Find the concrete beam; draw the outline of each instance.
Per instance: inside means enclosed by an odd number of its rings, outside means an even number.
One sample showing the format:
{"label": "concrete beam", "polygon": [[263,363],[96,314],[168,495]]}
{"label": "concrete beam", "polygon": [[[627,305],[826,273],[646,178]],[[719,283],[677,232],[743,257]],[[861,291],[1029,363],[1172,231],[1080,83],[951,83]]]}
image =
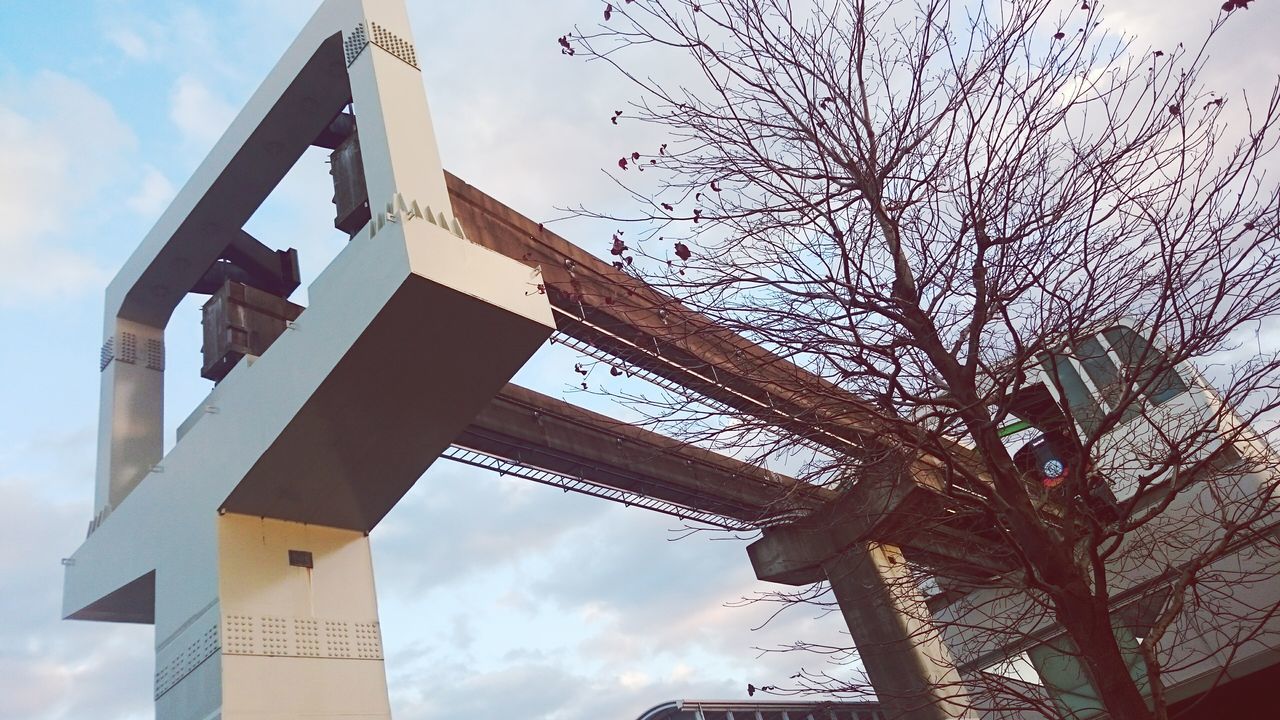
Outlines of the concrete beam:
{"label": "concrete beam", "polygon": [[859,481],[804,519],[783,527],[768,527],[762,538],[747,548],[759,580],[802,586],[823,579],[822,564],[835,555],[869,542],[888,543],[901,548],[913,562],[934,568],[942,574],[970,579],[988,578],[1011,569],[1010,561],[999,542],[972,531],[970,517],[949,497],[944,494],[936,474],[922,473],[920,463],[895,462],[890,457],[868,466]]}
{"label": "concrete beam", "polygon": [[[446,171],[445,176],[451,202],[471,241],[541,269],[544,291],[554,310],[557,330],[618,358],[623,365],[644,370],[712,400],[829,449],[835,454],[854,457],[869,466],[891,457],[898,468],[906,455],[886,429],[882,411],[855,395],[760,347],[594,256]],[[908,491],[906,486],[892,498],[911,500],[909,513],[889,513],[896,507],[882,504],[877,508],[909,523],[901,531],[917,532],[922,524],[911,520],[913,512],[924,508],[929,516],[940,516],[942,509],[986,492],[981,480],[958,492],[951,485],[964,483],[964,473],[954,473],[944,482],[936,464],[919,457],[903,480],[925,492]],[[956,444],[946,448],[946,461],[968,467],[968,477],[981,477],[981,464],[971,449]]]}
{"label": "concrete beam", "polygon": [[811,584],[826,579],[823,564],[836,553],[830,532],[793,525],[775,528],[766,529],[762,538],[748,545],[747,551],[757,578],[763,581],[798,586]]}
{"label": "concrete beam", "polygon": [[318,11],[181,190],[108,287],[106,303],[107,334],[111,334],[115,318],[124,318],[162,329],[176,305],[224,250],[238,239],[239,231],[315,138],[353,98],[343,55],[342,36],[335,28],[350,27],[362,19],[359,4],[328,4]]}
{"label": "concrete beam", "polygon": [[747,550],[759,579],[793,585],[804,585],[827,580],[844,618],[860,658],[887,717],[904,720],[941,720],[964,717],[963,686],[941,635],[933,628],[924,596],[914,582],[902,551],[893,546],[862,542],[838,549],[829,532],[795,526],[765,529],[765,537],[749,546]]}
{"label": "concrete beam", "polygon": [[[863,541],[887,542],[902,547],[912,561],[966,577],[984,578],[1009,569],[995,544],[953,526],[956,516],[945,504],[945,497],[914,482],[898,481],[898,474],[882,468],[844,492],[816,486],[628,424],[513,384],[508,384],[453,443],[458,446],[580,479],[591,484],[642,494],[695,510],[714,513],[767,529],[762,539],[749,547],[759,579],[795,585],[807,584],[821,578],[820,564],[834,553]],[[812,556],[795,548],[815,547],[821,536],[825,554]]]}
{"label": "concrete beam", "polygon": [[583,480],[594,485],[638,493],[698,511],[709,512],[767,529],[762,539],[748,547],[759,579],[800,586],[822,579],[821,564],[832,555],[855,544],[870,541],[891,543],[903,547],[912,561],[964,577],[985,578],[1009,568],[999,560],[999,547],[951,526],[955,518],[938,493],[907,481],[887,463],[844,492],[805,483],[608,417],[509,383],[454,441],[454,445]]}
{"label": "concrete beam", "polygon": [[556,324],[563,332],[606,351],[630,365],[648,370],[712,399],[746,413],[753,414],[839,452],[858,452],[881,443],[878,413],[867,402],[722,327],[601,260],[451,174],[445,173],[451,201],[470,239],[489,248],[542,269],[545,293],[557,311]]}
{"label": "concrete beam", "polygon": [[509,383],[453,443],[459,446],[582,479],[594,484],[639,493],[686,507],[756,524],[812,512],[836,497],[832,491],[750,465],[593,412]]}

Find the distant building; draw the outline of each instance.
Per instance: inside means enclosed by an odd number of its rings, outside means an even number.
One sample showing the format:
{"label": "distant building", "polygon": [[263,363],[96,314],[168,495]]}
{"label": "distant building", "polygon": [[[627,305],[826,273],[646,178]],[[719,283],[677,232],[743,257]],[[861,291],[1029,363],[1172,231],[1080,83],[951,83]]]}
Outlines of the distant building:
{"label": "distant building", "polygon": [[[1201,581],[1160,642],[1161,682],[1174,711],[1185,710],[1215,684],[1217,688],[1198,709],[1228,718],[1227,707],[1245,708],[1270,697],[1280,674],[1280,520],[1275,493],[1277,458],[1262,436],[1250,428],[1188,362],[1169,367],[1160,339],[1147,336],[1135,326],[1117,325],[1087,338],[1059,356],[1042,356],[1039,377],[1029,377],[1012,410],[1022,421],[1007,440],[1018,449],[1013,459],[1024,472],[1043,481],[1045,503],[1057,494],[1076,491],[1062,483],[1068,467],[1089,461],[1072,455],[1073,434],[1097,438],[1090,461],[1106,481],[1081,497],[1100,519],[1115,521],[1123,509],[1132,515],[1163,501],[1168,503],[1150,523],[1128,533],[1107,559],[1114,631],[1135,680],[1145,692],[1148,686],[1139,646],[1169,599],[1180,569],[1220,551],[1214,544],[1226,542],[1226,552],[1196,573]],[[1064,716],[1084,719],[1103,715],[1101,704],[1078,658],[1078,651],[1048,610],[1029,601],[1022,592],[993,584],[949,588],[929,601],[962,676],[975,681],[990,673],[1027,684],[1026,697],[1038,696]],[[1213,469],[1202,478],[1176,478],[1184,485],[1171,499],[1164,491],[1174,479],[1168,474],[1150,477],[1165,450],[1166,437],[1200,436],[1183,461],[1205,460]],[[1098,436],[1104,416],[1118,407],[1127,408],[1112,428]],[[1010,708],[991,717],[1026,719],[1042,715]],[[1223,540],[1235,519],[1248,519],[1248,531]],[[1130,381],[1140,388],[1140,400],[1125,405]],[[1143,488],[1149,496],[1134,508],[1121,508]]]}
{"label": "distant building", "polygon": [[674,700],[656,706],[641,714],[637,720],[886,720],[876,702],[825,702],[805,701],[793,702],[759,701],[689,700]]}

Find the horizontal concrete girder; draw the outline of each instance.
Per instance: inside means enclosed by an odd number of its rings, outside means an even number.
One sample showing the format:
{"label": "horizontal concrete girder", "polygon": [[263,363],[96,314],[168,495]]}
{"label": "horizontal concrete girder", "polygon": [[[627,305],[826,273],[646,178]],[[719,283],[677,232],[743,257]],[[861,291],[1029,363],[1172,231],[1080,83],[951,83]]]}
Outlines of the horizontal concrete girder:
{"label": "horizontal concrete girder", "polygon": [[[472,241],[542,270],[544,291],[553,307],[557,330],[618,358],[623,365],[647,371],[737,411],[757,417],[796,436],[830,449],[836,454],[877,462],[890,456],[901,457],[902,450],[892,445],[879,411],[868,402],[745,339],[613,267],[446,171],[445,178],[451,202]],[[918,460],[910,475],[922,491],[895,495],[925,508],[927,515],[940,515],[945,506],[986,492],[980,481],[960,494],[938,482],[936,466]],[[947,449],[947,460],[967,466],[970,476],[981,477],[981,465],[971,449],[956,445]],[[876,505],[886,512],[893,508]]]}
{"label": "horizontal concrete girder", "polygon": [[[465,425],[547,337],[551,320],[545,306],[527,292],[537,275],[499,255],[462,241],[436,226],[419,220],[401,227],[424,236],[406,245],[411,269],[391,292],[387,301],[223,503],[226,511],[364,531],[372,529],[423,473]],[[295,323],[299,333],[330,334],[325,326],[317,325],[307,309]],[[378,244],[395,241],[380,234],[373,239],[359,238],[357,242]]]}
{"label": "horizontal concrete girder", "polygon": [[641,494],[683,506],[758,525],[812,512],[836,496],[832,491],[754,466],[593,412],[513,384],[508,384],[453,443],[458,446],[584,480],[594,484]]}
{"label": "horizontal concrete girder", "polygon": [[312,21],[279,63],[286,69],[272,74],[259,88],[112,281],[107,291],[107,318],[122,317],[155,327],[164,327],[172,311],[216,259],[231,245],[241,242],[240,229],[335,115],[351,101],[352,92],[343,59],[342,38],[323,23]]}
{"label": "horizontal concrete girder", "polygon": [[846,548],[868,541],[892,543],[904,548],[913,561],[985,577],[1005,567],[993,559],[999,549],[952,528],[939,494],[911,482],[899,482],[892,473],[870,478],[843,493],[776,473],[633,426],[513,384],[507,384],[453,444],[529,467],[547,470],[599,486],[633,492],[695,510],[722,515],[765,530],[763,539],[747,547],[759,579],[798,586],[820,580],[823,563]]}
{"label": "horizontal concrete girder", "polygon": [[798,522],[781,527],[766,528],[763,537],[747,547],[758,579],[792,585],[810,584],[826,577],[823,567],[831,558],[868,542],[890,544],[900,547],[911,561],[938,569],[948,576],[982,578],[1008,571],[1012,564],[1001,545],[956,525],[967,518],[956,512],[949,498],[942,494],[937,476],[921,476],[917,463],[905,466],[886,460],[869,467],[863,477],[835,499]]}
{"label": "horizontal concrete girder", "polygon": [[[756,414],[813,441],[844,453],[878,444],[874,412],[869,403],[742,338],[613,267],[446,171],[446,181],[451,201],[471,240],[543,270],[544,289],[556,312],[558,329],[614,355],[625,363],[644,368],[714,400],[747,413]],[[662,362],[642,350],[660,354]]]}

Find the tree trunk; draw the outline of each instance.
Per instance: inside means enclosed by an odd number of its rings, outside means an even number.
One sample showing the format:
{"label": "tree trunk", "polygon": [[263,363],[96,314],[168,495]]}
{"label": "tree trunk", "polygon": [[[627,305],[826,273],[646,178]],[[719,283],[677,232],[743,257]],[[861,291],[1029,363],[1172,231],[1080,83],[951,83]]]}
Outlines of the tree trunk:
{"label": "tree trunk", "polygon": [[1092,596],[1081,582],[1054,599],[1057,619],[1077,646],[1080,660],[1095,690],[1112,720],[1151,720],[1154,716],[1147,704],[1122,655],[1115,636],[1106,602]]}

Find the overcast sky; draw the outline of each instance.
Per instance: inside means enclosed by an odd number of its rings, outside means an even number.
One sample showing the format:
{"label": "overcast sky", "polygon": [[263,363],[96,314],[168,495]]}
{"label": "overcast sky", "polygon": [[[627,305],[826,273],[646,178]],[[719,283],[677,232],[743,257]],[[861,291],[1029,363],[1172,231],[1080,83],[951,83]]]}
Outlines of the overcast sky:
{"label": "overcast sky", "polygon": [[[91,514],[103,288],[307,19],[317,0],[170,2],[7,0],[0,8],[0,542],[0,720],[120,719],[152,716],[152,628],[60,621],[61,558],[77,548]],[[823,660],[755,651],[797,639],[839,643],[838,619],[795,611],[757,632],[769,609],[725,605],[767,587],[754,581],[742,541],[696,536],[674,542],[677,521],[440,461],[372,535],[393,712],[401,720],[447,717],[630,718],[664,699],[699,696],[742,697],[748,682],[766,685],[805,667],[824,670]],[[437,2],[409,0],[418,49],[445,167],[536,220],[552,218],[558,205],[621,203],[599,170],[630,149],[628,129],[607,122],[627,93],[605,68],[560,56],[555,40],[576,24],[596,23],[601,9],[593,0]],[[325,153],[310,152],[247,227],[268,245],[299,248],[306,282],[345,244],[333,228]],[[1210,75],[1223,93],[1280,72],[1274,41],[1278,12],[1262,0],[1226,33]],[[199,376],[199,299],[191,299],[176,312],[168,334],[167,415],[171,429],[210,388]],[[1218,2],[1114,1],[1109,20],[1159,45],[1198,38]],[[571,356],[541,352],[516,380],[575,402]],[[608,229],[566,222],[556,228],[593,252],[607,247]]]}

